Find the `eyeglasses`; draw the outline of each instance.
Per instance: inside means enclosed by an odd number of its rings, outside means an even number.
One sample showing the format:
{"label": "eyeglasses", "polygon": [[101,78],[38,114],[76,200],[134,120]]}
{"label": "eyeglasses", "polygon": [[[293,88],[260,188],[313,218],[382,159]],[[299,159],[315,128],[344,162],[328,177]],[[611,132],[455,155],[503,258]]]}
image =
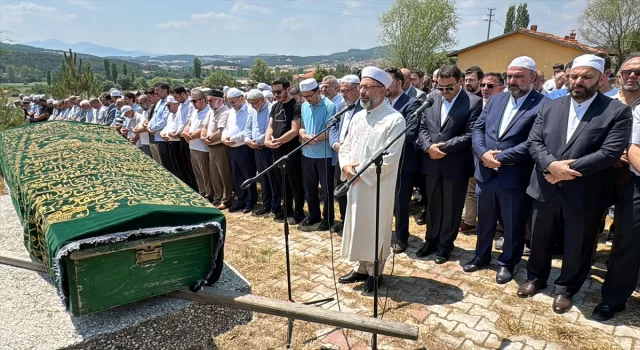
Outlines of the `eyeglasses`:
{"label": "eyeglasses", "polygon": [[443,86],[438,86],[436,89],[442,92],[447,91],[452,91],[456,88],[453,86],[449,86],[441,87]]}
{"label": "eyeglasses", "polygon": [[198,99],[191,99],[191,102],[194,104],[201,100],[205,100],[202,98]]}
{"label": "eyeglasses", "polygon": [[353,87],[342,89],[341,89],[338,91],[342,94],[344,94],[354,89],[356,89],[360,87],[358,86],[351,86]]}
{"label": "eyeglasses", "polygon": [[381,85],[360,85],[360,90],[364,90],[364,91],[368,92],[372,89],[371,88],[381,87],[385,87]]}
{"label": "eyeglasses", "polygon": [[638,78],[640,78],[640,70],[622,70],[621,72],[621,76],[626,79],[627,78],[633,74]]}
{"label": "eyeglasses", "polygon": [[489,89],[493,89],[495,85],[493,84],[482,83],[480,84],[481,88],[487,87]]}
{"label": "eyeglasses", "polygon": [[274,90],[271,92],[275,95],[278,95],[282,93],[283,93],[284,90]]}
{"label": "eyeglasses", "polygon": [[316,92],[313,92],[313,93],[306,95],[305,95],[301,93],[301,96],[306,99],[308,99],[312,97]]}

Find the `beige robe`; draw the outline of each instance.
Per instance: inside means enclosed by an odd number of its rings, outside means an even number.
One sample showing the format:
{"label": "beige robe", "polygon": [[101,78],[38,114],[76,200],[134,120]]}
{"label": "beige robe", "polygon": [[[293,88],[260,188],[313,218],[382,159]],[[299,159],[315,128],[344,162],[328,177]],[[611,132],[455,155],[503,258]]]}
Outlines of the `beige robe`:
{"label": "beige robe", "polygon": [[[374,261],[376,222],[375,217],[376,195],[376,167],[373,165],[363,173],[361,178],[352,185],[348,192],[346,214],[344,222],[341,256],[346,258],[350,261]],[[354,115],[349,127],[349,131],[339,152],[339,163],[341,168],[349,163],[359,163],[358,170],[379,150],[394,137],[402,132],[406,126],[403,116],[398,112],[386,101],[371,111],[363,110]],[[384,156],[381,173],[379,243],[380,260],[384,261],[390,253],[393,214],[397,176],[404,140],[404,134],[388,151],[388,155]]]}

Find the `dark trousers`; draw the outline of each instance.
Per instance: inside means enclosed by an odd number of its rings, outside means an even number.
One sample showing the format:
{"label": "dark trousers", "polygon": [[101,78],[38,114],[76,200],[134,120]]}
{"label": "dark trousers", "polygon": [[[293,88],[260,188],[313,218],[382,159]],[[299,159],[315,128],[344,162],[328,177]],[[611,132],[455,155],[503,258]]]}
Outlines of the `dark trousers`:
{"label": "dark trousers", "polygon": [[156,144],[158,148],[158,151],[160,160],[160,164],[167,170],[168,170],[173,173],[170,160],[169,151],[169,146],[167,142],[161,141],[157,141]]}
{"label": "dark trousers", "polygon": [[180,163],[181,165],[179,170],[184,182],[197,192],[198,190],[197,182],[195,176],[191,159],[191,154],[189,144],[184,138],[181,138],[180,143],[180,154],[181,152]]}
{"label": "dark trousers", "polygon": [[640,263],[640,177],[633,175],[631,179],[627,182],[621,195],[618,207],[616,232],[615,232],[612,251],[610,257],[610,265],[601,292],[604,303],[614,308],[623,307],[636,288]]}
{"label": "dark trousers", "polygon": [[237,196],[237,201],[236,206],[247,209],[253,209],[257,201],[257,187],[255,183],[251,184],[247,189],[243,189],[241,186],[244,181],[255,176],[256,174],[256,168],[254,152],[249,146],[243,145],[244,146],[232,147],[230,149],[230,158],[232,170],[233,186]]}
{"label": "dark trousers", "polygon": [[400,167],[398,179],[396,186],[396,193],[394,211],[396,222],[395,226],[397,241],[400,242],[408,242],[409,234],[409,220],[410,218],[409,207],[413,186],[413,172],[403,172]]}
{"label": "dark trousers", "polygon": [[181,164],[181,159],[182,155],[180,147],[180,141],[167,141],[168,147],[168,153],[170,166],[169,170],[177,177],[184,182],[188,184],[183,177],[180,170]]}
{"label": "dark trousers", "polygon": [[334,188],[331,176],[332,172],[331,158],[308,158],[303,155],[302,159],[303,179],[304,191],[307,201],[310,221],[318,221],[321,219],[320,204],[318,194],[318,184],[320,184],[323,198],[323,206],[322,217],[332,225],[334,218],[333,195]]}
{"label": "dark trousers", "polygon": [[[262,190],[262,200],[264,208],[268,209],[275,214],[281,210],[281,180],[279,182],[275,174],[280,170],[274,169],[259,178]],[[256,166],[258,172],[261,172],[273,164],[273,155],[271,150],[267,148],[263,148],[254,150]]]}
{"label": "dark trousers", "polygon": [[430,245],[437,245],[438,249],[438,255],[445,256],[449,254],[454,248],[454,242],[457,236],[462,214],[468,181],[468,178],[454,180],[445,178],[442,175],[438,174],[434,176],[426,175],[425,188],[427,195],[428,202],[427,207],[427,243]]}
{"label": "dark trousers", "polygon": [[533,209],[531,247],[531,252],[527,267],[529,281],[538,280],[545,283],[550,276],[553,247],[557,237],[560,236],[564,242],[563,261],[560,275],[555,281],[555,294],[564,295],[570,297],[577,293],[586,279],[591,267],[591,259],[593,252],[593,245],[597,237],[601,217],[605,208],[601,208],[578,212],[574,211],[566,202],[559,192],[563,190],[558,187],[554,196],[546,203],[533,200]]}
{"label": "dark trousers", "polygon": [[485,183],[477,182],[476,189],[476,197],[478,214],[476,256],[480,258],[487,263],[491,261],[491,251],[498,221],[501,219],[504,229],[504,241],[502,253],[498,257],[499,265],[512,268],[520,262],[524,249],[526,230],[532,199],[526,193],[526,188],[514,189],[507,189],[501,186],[496,175]]}
{"label": "dark trousers", "polygon": [[[347,201],[347,197],[345,194],[344,196],[338,197],[337,200],[341,217],[341,220],[344,221],[346,213]],[[335,185],[337,186],[342,184],[345,182],[340,179],[342,171],[341,171],[339,163],[337,163],[334,167],[334,173]]]}
{"label": "dark trousers", "polygon": [[[286,174],[286,180],[287,187],[282,190],[286,191],[286,200],[284,204],[287,209],[287,215],[299,219],[304,218],[304,203],[305,197],[302,172],[301,155],[299,151],[290,156],[286,162],[285,172]],[[274,159],[278,159],[287,154],[288,153],[277,149],[272,150]],[[278,183],[282,184],[282,177],[281,168],[275,172]]]}

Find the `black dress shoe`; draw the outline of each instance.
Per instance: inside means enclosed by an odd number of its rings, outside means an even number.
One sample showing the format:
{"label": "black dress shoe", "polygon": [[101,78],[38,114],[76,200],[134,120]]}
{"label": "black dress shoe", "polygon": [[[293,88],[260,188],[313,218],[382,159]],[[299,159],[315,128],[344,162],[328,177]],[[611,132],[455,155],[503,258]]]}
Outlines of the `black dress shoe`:
{"label": "black dress shoe", "polygon": [[[364,285],[363,293],[373,293],[374,291],[376,278],[372,276],[368,276],[368,277]],[[378,289],[382,283],[382,275],[381,275],[377,277],[378,285]]]}
{"label": "black dress shoe", "polygon": [[351,271],[351,272],[347,274],[342,276],[338,279],[339,283],[345,284],[354,283],[360,281],[365,281],[369,277],[368,274],[365,274],[359,273],[355,271]]}
{"label": "black dress shoe", "polygon": [[344,226],[344,222],[342,221],[336,224],[331,228],[331,232],[340,232],[342,231]]}
{"label": "black dress shoe", "polygon": [[330,226],[327,220],[322,220],[318,226],[317,229],[317,231],[328,231],[330,227]]}
{"label": "black dress shoe", "polygon": [[246,208],[242,211],[244,215],[245,214],[248,214],[252,212],[253,210],[253,208]]}
{"label": "black dress shoe", "polygon": [[497,271],[496,278],[496,282],[499,284],[504,284],[512,280],[513,278],[513,268],[511,268],[504,266],[499,266]]}
{"label": "black dress shoe", "polygon": [[394,254],[398,254],[402,253],[406,250],[408,246],[408,242],[404,241],[397,241],[395,245],[393,247],[393,252]]}
{"label": "black dress shoe", "polygon": [[270,213],[270,209],[268,208],[264,208],[263,206],[263,208],[256,211],[253,213],[257,216],[261,216]]}
{"label": "black dress shoe", "polygon": [[274,217],[274,221],[279,222],[283,222],[284,220],[284,213],[282,211],[278,211],[280,212],[275,213]]}
{"label": "black dress shoe", "polygon": [[485,263],[481,258],[477,257],[476,257],[464,265],[463,266],[463,271],[468,273],[477,271],[489,265],[489,263]]}
{"label": "black dress shoe", "polygon": [[615,313],[620,312],[625,310],[625,306],[615,308],[603,303],[601,303],[595,307],[592,313],[592,317],[596,320],[601,322],[606,321],[614,317]]}
{"label": "black dress shoe", "polygon": [[448,255],[437,255],[435,258],[435,263],[438,264],[442,264],[448,261],[449,258]]}
{"label": "black dress shoe", "polygon": [[425,257],[433,253],[437,252],[437,247],[433,245],[429,245],[429,243],[424,243],[420,249],[416,252],[416,256],[419,257]]}
{"label": "black dress shoe", "polygon": [[569,297],[560,294],[555,296],[553,303],[553,311],[558,314],[562,314],[565,313],[571,309],[573,305],[572,301]]}
{"label": "black dress shoe", "polygon": [[235,206],[232,206],[227,210],[231,213],[237,212],[242,210],[245,208],[241,206],[233,205]]}
{"label": "black dress shoe", "polygon": [[426,215],[423,211],[422,215],[419,216],[415,218],[415,221],[417,225],[421,226],[426,225]]}

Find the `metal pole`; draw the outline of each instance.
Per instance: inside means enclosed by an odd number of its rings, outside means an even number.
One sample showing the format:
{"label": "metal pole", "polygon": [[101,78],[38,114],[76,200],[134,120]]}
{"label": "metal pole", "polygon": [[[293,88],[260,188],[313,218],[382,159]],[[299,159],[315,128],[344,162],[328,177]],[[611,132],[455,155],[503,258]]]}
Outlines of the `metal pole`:
{"label": "metal pole", "polygon": [[[373,317],[377,319],[378,311],[378,297],[379,275],[380,274],[379,267],[379,236],[380,204],[380,192],[381,170],[383,162],[383,156],[388,152],[384,152],[379,155],[375,161],[376,171],[376,201],[375,220],[376,220],[375,239],[374,272],[374,294]],[[373,332],[372,339],[372,349],[377,350],[377,334]]]}

